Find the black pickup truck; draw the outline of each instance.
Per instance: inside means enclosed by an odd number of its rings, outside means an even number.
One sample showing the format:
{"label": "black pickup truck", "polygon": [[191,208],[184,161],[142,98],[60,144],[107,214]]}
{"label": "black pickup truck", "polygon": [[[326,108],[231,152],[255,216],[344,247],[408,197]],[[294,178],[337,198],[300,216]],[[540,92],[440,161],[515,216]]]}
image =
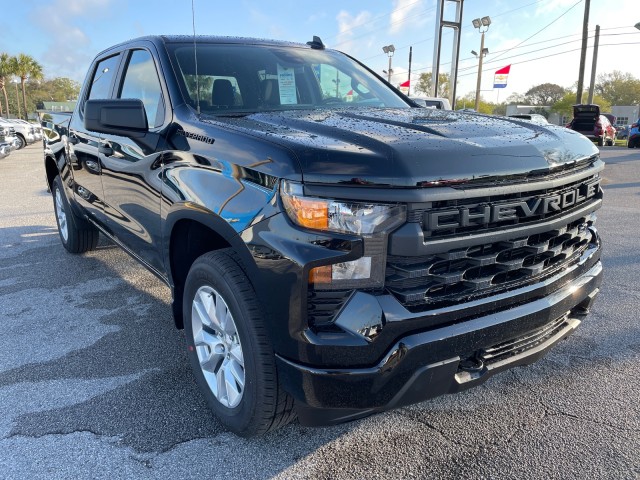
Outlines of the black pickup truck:
{"label": "black pickup truck", "polygon": [[62,147],[45,151],[45,165],[62,243],[71,254],[94,249],[100,231],[170,286],[176,327],[185,329],[188,352],[196,380],[209,404],[225,426],[240,435],[262,434],[297,417],[303,425],[323,425],[347,421],[477,385],[504,369],[533,362],[577,328],[591,307],[601,282],[600,241],[593,222],[603,199],[599,177],[604,166],[593,143],[568,129],[505,118],[421,108],[351,56],[327,49],[318,37],[305,44],[234,38],[159,36],[131,40],[100,53],[93,62],[66,131],[60,128]]}

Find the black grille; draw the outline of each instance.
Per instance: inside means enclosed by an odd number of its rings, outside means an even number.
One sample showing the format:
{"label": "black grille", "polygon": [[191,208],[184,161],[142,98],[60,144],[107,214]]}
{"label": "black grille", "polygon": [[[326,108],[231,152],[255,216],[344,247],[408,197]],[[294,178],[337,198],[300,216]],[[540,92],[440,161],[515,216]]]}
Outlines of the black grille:
{"label": "black grille", "polygon": [[589,228],[593,222],[587,216],[558,229],[539,234],[449,251],[434,255],[413,257],[389,256],[387,265],[385,287],[405,306],[411,310],[418,311],[428,308],[434,308],[494,294],[541,280],[570,265],[585,251],[592,239],[592,234]]}
{"label": "black grille", "polygon": [[[408,222],[420,223],[424,232],[425,238],[444,238],[479,233],[507,228],[517,225],[534,223],[566,215],[593,202],[602,197],[599,188],[596,196],[576,204],[572,207],[550,212],[533,214],[496,222],[482,223],[476,223],[466,226],[459,226],[428,231],[426,216],[430,213],[449,211],[458,211],[458,209],[467,209],[472,217],[482,212],[487,205],[497,205],[510,202],[534,202],[538,199],[550,196],[561,195],[579,188],[586,189],[588,184],[597,181],[598,174],[553,188],[505,194],[453,200],[436,201],[426,205],[422,208],[416,208],[408,213]],[[450,219],[454,224],[458,217],[453,215]],[[443,217],[447,224],[447,217]]]}

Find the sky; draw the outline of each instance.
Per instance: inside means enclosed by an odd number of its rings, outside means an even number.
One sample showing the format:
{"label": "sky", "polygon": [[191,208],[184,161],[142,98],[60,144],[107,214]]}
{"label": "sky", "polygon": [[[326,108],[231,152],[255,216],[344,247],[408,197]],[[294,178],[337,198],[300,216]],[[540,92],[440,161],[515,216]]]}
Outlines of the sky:
{"label": "sky", "polygon": [[[193,0],[195,7],[195,28],[198,35],[244,36],[293,41],[305,43],[317,34],[328,47],[348,53],[385,77],[389,59],[381,47],[393,44],[396,50],[392,60],[392,83],[398,85],[408,79],[409,47],[413,46],[412,79],[432,69],[436,18],[436,0],[311,1],[295,0],[249,1]],[[484,61],[481,92],[484,99],[491,102],[502,101],[515,92],[523,94],[533,86],[549,82],[568,88],[577,83],[585,0],[464,0],[463,10],[457,94],[461,96],[476,91],[478,60],[470,51],[480,51],[481,34],[472,25],[473,19],[490,15],[492,22],[485,34],[485,47],[490,50]],[[67,77],[82,82],[92,59],[101,50],[131,38],[155,34],[193,34],[192,0],[23,0],[12,3],[12,14],[0,17],[0,52],[29,54],[43,65],[46,78]],[[593,0],[590,7],[589,38],[585,74],[585,86],[589,84],[596,23],[601,29],[597,74],[619,70],[640,78],[640,64],[637,53],[640,43],[640,31],[633,26],[640,21],[639,0]],[[453,39],[450,29],[446,29],[443,36],[440,72],[449,72]],[[506,88],[493,89],[493,77],[496,70],[512,64]],[[455,20],[454,1],[447,0],[444,20]]]}

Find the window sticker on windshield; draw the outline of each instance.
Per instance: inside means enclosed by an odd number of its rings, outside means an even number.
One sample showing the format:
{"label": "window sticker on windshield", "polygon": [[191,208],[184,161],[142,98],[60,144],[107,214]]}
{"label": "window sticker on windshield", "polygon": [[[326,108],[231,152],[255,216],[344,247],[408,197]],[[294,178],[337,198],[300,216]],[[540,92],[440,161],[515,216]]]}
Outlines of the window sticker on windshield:
{"label": "window sticker on windshield", "polygon": [[284,67],[279,64],[277,64],[280,99],[280,104],[283,105],[297,104],[296,89],[294,70],[293,68]]}

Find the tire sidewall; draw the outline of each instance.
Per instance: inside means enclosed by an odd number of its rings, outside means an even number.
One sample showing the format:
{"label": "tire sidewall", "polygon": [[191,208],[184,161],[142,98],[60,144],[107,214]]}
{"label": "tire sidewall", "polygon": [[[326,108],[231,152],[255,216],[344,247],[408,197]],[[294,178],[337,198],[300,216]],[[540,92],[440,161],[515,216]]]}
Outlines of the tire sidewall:
{"label": "tire sidewall", "polygon": [[19,150],[25,147],[27,143],[26,144],[26,139],[24,139],[21,135],[17,135],[16,138],[18,139],[19,143],[18,147],[16,148]]}
{"label": "tire sidewall", "polygon": [[[52,193],[54,208],[54,214],[59,235],[62,245],[68,250],[72,224],[73,220],[70,209],[60,177],[58,176],[54,179]],[[61,232],[61,229],[56,209],[57,206],[56,193],[59,189],[60,193],[60,196],[62,200],[62,208],[65,213],[67,221],[67,240],[65,240]]]}
{"label": "tire sidewall", "polygon": [[[241,435],[248,429],[255,412],[258,399],[257,390],[259,370],[255,354],[258,350],[253,333],[249,327],[250,315],[246,308],[234,293],[236,282],[212,265],[201,261],[196,261],[190,271],[185,285],[183,309],[185,334],[189,359],[196,381],[210,407],[227,428]],[[242,398],[238,406],[231,408],[223,406],[212,393],[202,372],[195,347],[191,314],[192,303],[197,291],[201,286],[210,286],[221,295],[232,314],[242,347],[245,372],[245,385]]]}

